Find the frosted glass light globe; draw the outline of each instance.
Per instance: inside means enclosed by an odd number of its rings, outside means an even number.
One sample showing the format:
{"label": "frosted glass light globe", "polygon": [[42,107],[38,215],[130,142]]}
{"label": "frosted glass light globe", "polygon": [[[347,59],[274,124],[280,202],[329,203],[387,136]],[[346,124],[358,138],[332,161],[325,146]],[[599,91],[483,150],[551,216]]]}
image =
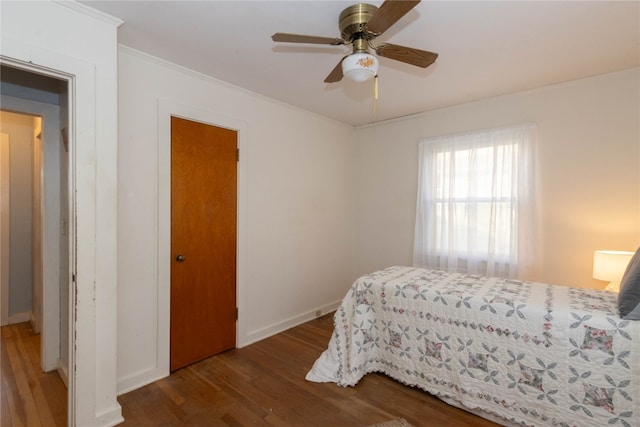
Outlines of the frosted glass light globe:
{"label": "frosted glass light globe", "polygon": [[353,81],[358,82],[363,82],[373,77],[377,74],[379,61],[378,63],[377,58],[367,53],[355,53],[345,58],[342,62],[343,75]]}

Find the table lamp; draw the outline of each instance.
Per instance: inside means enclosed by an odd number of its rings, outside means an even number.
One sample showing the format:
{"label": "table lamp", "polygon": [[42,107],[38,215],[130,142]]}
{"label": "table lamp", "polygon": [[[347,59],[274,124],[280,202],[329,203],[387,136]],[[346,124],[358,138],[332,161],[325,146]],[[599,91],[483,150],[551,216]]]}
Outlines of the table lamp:
{"label": "table lamp", "polygon": [[634,252],[599,250],[594,252],[593,267],[593,277],[598,280],[608,281],[609,283],[605,288],[605,290],[616,292],[618,292],[623,275],[629,262],[634,254]]}

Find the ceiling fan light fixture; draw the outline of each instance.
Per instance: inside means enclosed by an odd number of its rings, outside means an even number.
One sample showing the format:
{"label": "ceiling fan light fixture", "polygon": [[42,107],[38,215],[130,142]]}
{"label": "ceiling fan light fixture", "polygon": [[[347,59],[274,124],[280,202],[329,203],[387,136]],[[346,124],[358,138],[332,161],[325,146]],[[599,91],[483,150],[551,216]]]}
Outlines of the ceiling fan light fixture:
{"label": "ceiling fan light fixture", "polygon": [[378,64],[378,59],[368,53],[369,48],[373,50],[377,56],[424,68],[432,64],[439,55],[436,53],[390,43],[374,46],[371,42],[383,33],[414,8],[421,0],[385,0],[379,7],[363,3],[350,6],[341,12],[338,20],[341,38],[324,37],[285,33],[276,33],[272,35],[272,40],[278,42],[319,44],[335,46],[340,45],[352,45],[352,54],[342,58],[324,79],[324,83],[335,83],[341,81],[344,77],[356,82],[362,82],[377,76]]}
{"label": "ceiling fan light fixture", "polygon": [[342,62],[343,75],[349,79],[356,82],[363,82],[373,77],[377,74],[379,62],[376,57],[367,53],[354,53],[354,54],[347,56]]}

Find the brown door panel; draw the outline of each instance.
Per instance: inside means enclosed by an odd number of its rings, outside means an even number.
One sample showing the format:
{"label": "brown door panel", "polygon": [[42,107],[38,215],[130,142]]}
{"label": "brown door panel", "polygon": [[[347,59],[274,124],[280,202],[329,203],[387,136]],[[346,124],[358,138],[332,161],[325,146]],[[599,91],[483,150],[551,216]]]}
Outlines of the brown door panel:
{"label": "brown door panel", "polygon": [[171,117],[171,303],[170,327],[171,343],[171,371],[226,350],[235,347],[236,303],[237,157],[237,135],[235,131],[178,118]]}

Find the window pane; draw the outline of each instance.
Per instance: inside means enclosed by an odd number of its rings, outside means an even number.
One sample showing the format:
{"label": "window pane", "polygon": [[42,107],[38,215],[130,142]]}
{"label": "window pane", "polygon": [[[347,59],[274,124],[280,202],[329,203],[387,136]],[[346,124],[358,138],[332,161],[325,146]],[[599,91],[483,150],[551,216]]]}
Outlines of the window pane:
{"label": "window pane", "polygon": [[[420,143],[421,161],[414,250],[414,265],[456,271],[466,271],[500,275],[504,277],[516,277],[521,251],[524,247],[528,261],[532,253],[531,248],[533,219],[532,211],[519,217],[518,206],[529,203],[535,189],[532,173],[532,145],[535,141],[535,124],[523,125],[433,138]],[[517,170],[522,163],[526,169]]]}

